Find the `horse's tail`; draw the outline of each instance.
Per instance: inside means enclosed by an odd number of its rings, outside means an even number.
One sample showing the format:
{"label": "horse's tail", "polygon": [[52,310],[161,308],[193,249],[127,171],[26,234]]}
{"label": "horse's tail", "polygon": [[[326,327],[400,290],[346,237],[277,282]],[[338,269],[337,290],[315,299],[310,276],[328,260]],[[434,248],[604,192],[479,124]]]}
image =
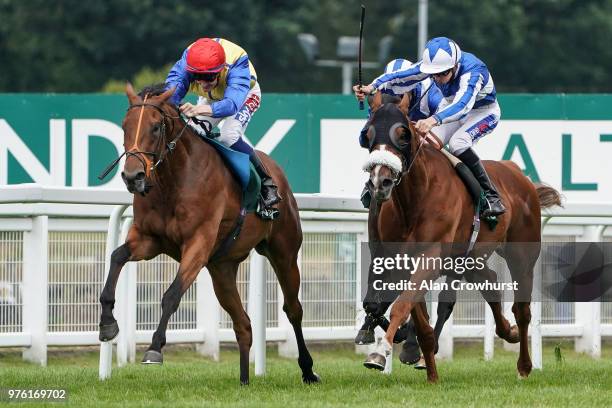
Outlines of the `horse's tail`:
{"label": "horse's tail", "polygon": [[548,208],[554,206],[562,206],[561,198],[561,194],[555,189],[547,185],[540,183],[534,183],[536,188],[537,193],[541,208]]}

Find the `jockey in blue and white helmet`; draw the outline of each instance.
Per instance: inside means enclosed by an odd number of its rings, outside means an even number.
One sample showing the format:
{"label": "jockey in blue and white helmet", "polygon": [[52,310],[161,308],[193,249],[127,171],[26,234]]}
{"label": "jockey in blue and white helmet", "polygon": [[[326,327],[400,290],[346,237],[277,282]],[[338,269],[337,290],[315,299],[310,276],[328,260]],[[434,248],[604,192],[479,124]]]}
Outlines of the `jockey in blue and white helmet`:
{"label": "jockey in blue and white helmet", "polygon": [[[438,87],[432,86],[433,81],[428,78],[414,86],[406,87],[402,83],[396,84],[386,83],[379,90],[384,94],[399,98],[405,93],[410,92],[410,102],[409,109],[410,120],[415,121],[429,117],[436,111],[442,99],[442,95]],[[405,59],[393,59],[385,67],[384,74],[389,74],[394,72],[408,69],[413,63]],[[367,123],[360,135],[359,140],[361,147],[367,148],[367,140],[364,133],[367,132]],[[413,108],[416,103],[420,104],[417,108]],[[369,117],[372,111],[368,110]],[[428,95],[424,96],[425,92]]]}
{"label": "jockey in blue and white helmet", "polygon": [[501,114],[496,98],[496,92],[493,80],[485,64],[474,55],[461,50],[457,43],[447,37],[437,37],[428,42],[423,53],[422,60],[404,69],[382,74],[369,85],[354,88],[356,96],[361,99],[377,89],[401,86],[405,89],[411,89],[429,78],[433,79],[443,98],[436,113],[429,117],[418,121],[415,128],[420,132],[427,133],[436,125],[435,133],[449,147],[450,151],[462,160],[471,170],[484,190],[489,205],[483,212],[483,217],[503,214],[505,210],[498,193],[489,178],[479,158],[471,147],[482,137],[492,132],[499,122]]}
{"label": "jockey in blue and white helmet", "polygon": [[[416,86],[405,87],[402,83],[393,84],[389,83],[385,84],[378,90],[384,94],[399,98],[405,93],[410,92],[409,117],[410,121],[417,121],[431,116],[437,109],[442,99],[442,95],[439,89],[433,85],[433,81],[428,78],[418,83]],[[397,71],[402,71],[408,69],[413,63],[405,59],[393,59],[385,67],[384,74],[390,74]],[[369,208],[369,204],[371,197],[368,181],[360,197],[365,208]],[[360,134],[359,139],[360,146],[364,148],[368,148],[367,132],[369,125],[367,121]],[[372,110],[368,109],[369,117]],[[418,102],[419,107],[415,107]]]}

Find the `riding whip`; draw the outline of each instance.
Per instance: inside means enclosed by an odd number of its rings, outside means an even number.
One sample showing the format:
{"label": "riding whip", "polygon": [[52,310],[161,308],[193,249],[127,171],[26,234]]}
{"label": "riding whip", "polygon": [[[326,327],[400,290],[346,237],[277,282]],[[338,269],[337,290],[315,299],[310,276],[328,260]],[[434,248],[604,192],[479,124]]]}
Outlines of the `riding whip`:
{"label": "riding whip", "polygon": [[[358,71],[358,84],[360,91],[362,86],[362,48],[363,28],[365,16],[365,6],[361,4],[360,32],[359,36]],[[364,104],[363,100],[359,100],[359,109],[364,111]]]}

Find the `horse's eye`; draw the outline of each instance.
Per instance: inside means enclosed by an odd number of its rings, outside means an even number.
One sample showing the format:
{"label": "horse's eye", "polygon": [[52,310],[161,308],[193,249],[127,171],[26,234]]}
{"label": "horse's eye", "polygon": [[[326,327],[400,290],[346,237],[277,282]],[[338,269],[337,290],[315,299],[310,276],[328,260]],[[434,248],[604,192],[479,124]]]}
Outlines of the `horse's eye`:
{"label": "horse's eye", "polygon": [[401,149],[406,148],[409,143],[407,131],[405,126],[400,123],[397,123],[391,127],[389,134],[392,144]]}
{"label": "horse's eye", "polygon": [[370,150],[373,146],[375,141],[376,135],[375,127],[371,125],[370,125],[367,131],[368,145],[369,143]]}
{"label": "horse's eye", "polygon": [[159,136],[161,131],[162,126],[161,123],[154,123],[151,130],[155,136]]}

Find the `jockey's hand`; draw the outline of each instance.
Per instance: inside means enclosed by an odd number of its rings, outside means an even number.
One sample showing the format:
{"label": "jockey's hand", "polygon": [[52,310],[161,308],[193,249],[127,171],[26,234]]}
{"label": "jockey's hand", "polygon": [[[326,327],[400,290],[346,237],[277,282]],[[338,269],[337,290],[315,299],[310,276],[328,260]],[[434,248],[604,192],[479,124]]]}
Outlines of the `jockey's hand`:
{"label": "jockey's hand", "polygon": [[200,116],[200,115],[205,116],[212,116],[212,110],[211,106],[206,104],[194,105],[187,102],[180,106],[180,110],[185,116],[189,117]]}
{"label": "jockey's hand", "polygon": [[371,94],[374,90],[374,87],[370,85],[356,85],[352,87],[355,94],[355,95],[359,101],[363,101],[367,95]]}
{"label": "jockey's hand", "polygon": [[416,130],[422,135],[424,135],[428,133],[433,127],[437,125],[437,123],[436,119],[432,116],[431,117],[417,121],[417,122],[415,126]]}

